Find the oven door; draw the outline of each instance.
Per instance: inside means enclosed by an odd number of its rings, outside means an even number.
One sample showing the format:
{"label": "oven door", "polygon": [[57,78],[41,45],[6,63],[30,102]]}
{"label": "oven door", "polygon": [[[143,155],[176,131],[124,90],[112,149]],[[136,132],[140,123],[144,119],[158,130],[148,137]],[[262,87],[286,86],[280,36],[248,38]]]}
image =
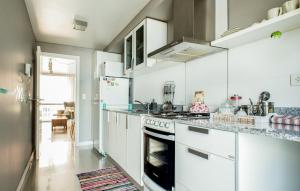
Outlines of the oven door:
{"label": "oven door", "polygon": [[163,188],[167,190],[171,190],[174,185],[175,173],[174,175],[175,167],[175,138],[174,134],[159,131],[144,127],[144,169],[145,175],[158,185]]}

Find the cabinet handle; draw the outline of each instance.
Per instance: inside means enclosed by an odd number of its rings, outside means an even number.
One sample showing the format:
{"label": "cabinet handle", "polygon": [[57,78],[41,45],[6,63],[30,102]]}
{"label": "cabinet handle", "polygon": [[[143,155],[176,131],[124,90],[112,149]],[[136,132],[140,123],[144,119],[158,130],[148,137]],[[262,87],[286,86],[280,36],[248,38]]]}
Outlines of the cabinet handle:
{"label": "cabinet handle", "polygon": [[204,128],[195,127],[191,126],[188,126],[188,130],[191,131],[203,134],[209,134],[209,130]]}
{"label": "cabinet handle", "polygon": [[126,129],[128,129],[128,115],[126,115]]}
{"label": "cabinet handle", "polygon": [[118,128],[118,114],[116,114],[116,125]]}
{"label": "cabinet handle", "polygon": [[190,148],[188,148],[188,152],[192,154],[207,160],[209,160],[209,155],[198,151],[194,150]]}

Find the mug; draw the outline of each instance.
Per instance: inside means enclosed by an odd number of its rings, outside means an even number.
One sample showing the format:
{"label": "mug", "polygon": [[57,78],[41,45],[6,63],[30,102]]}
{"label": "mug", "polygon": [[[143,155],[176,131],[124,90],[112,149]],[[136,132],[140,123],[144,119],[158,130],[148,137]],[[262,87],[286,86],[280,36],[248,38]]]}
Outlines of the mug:
{"label": "mug", "polygon": [[283,14],[283,10],[282,7],[275,7],[277,8],[273,8],[269,10],[268,11],[268,19],[272,19],[273,18],[278,17],[278,16]]}
{"label": "mug", "polygon": [[299,4],[298,0],[291,0],[286,2],[282,5],[283,11],[283,13],[287,13],[291,11],[296,10],[298,8],[298,4]]}

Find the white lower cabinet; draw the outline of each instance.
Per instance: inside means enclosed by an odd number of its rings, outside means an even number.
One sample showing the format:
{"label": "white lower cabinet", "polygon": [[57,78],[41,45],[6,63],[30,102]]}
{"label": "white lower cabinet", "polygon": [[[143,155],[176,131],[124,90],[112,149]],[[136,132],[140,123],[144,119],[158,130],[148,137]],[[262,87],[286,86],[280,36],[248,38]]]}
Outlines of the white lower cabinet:
{"label": "white lower cabinet", "polygon": [[117,141],[116,137],[117,119],[117,113],[115,112],[109,112],[108,117],[109,118],[108,123],[108,153],[112,159],[113,158],[115,161],[117,157]]}
{"label": "white lower cabinet", "polygon": [[126,147],[127,155],[126,153],[127,159],[127,169],[126,167],[127,172],[137,183],[141,184],[142,182],[141,178],[142,174],[142,138],[141,140],[142,135],[141,122],[141,117],[139,116],[128,115],[127,137],[127,149]]}
{"label": "white lower cabinet", "polygon": [[218,156],[194,149],[189,147],[182,144],[176,143],[175,154],[175,178],[176,186],[175,184],[176,191],[235,191],[235,165],[234,161]]}
{"label": "white lower cabinet", "polygon": [[127,130],[127,114],[119,113],[117,113],[117,119],[116,138],[116,150],[117,154],[116,156],[116,160],[120,166],[124,169],[126,169],[126,150],[127,134],[126,136]]}
{"label": "white lower cabinet", "polygon": [[140,116],[128,115],[123,113],[109,112],[108,117],[108,138],[103,140],[107,142],[103,144],[108,146],[108,153],[112,159],[120,165],[137,183],[142,184],[141,175],[142,177],[142,137],[141,118]]}
{"label": "white lower cabinet", "polygon": [[100,137],[102,136],[102,140],[100,140],[101,144],[102,144],[102,148],[104,153],[109,153],[109,143],[108,145],[109,137],[109,127],[108,129],[109,123],[109,111],[105,111],[104,109],[103,113],[102,122],[102,128],[101,126],[102,131],[102,135],[100,133]]}

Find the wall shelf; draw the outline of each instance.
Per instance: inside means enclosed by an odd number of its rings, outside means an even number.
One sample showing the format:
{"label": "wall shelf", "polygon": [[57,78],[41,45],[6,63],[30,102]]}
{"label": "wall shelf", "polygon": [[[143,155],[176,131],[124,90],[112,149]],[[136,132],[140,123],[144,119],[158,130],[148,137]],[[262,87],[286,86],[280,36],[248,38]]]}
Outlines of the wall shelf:
{"label": "wall shelf", "polygon": [[237,32],[221,38],[216,40],[212,42],[212,46],[215,46],[223,48],[232,48],[236,47],[253,42],[270,37],[273,32],[278,31],[282,32],[282,33],[286,32],[291,31],[300,27],[300,9],[296,9],[298,10],[295,10],[280,16],[255,25],[249,27]]}

